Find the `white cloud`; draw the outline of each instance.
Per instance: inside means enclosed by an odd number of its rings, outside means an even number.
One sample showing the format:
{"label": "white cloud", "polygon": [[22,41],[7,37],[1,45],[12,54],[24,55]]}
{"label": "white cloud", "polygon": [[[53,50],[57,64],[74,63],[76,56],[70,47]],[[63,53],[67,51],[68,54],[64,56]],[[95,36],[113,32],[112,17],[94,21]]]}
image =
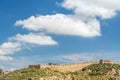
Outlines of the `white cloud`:
{"label": "white cloud", "polygon": [[13,54],[24,49],[32,48],[29,46],[32,45],[57,45],[57,42],[51,38],[51,37],[41,33],[42,34],[38,33],[28,33],[30,34],[25,34],[21,35],[23,34],[18,34],[15,36],[8,38],[8,41],[3,43],[3,44],[0,45],[0,61],[9,61],[13,60],[13,58],[9,56],[6,56],[12,54]]}
{"label": "white cloud", "polygon": [[68,35],[73,35],[78,36],[89,37],[100,36],[100,26],[99,21],[95,20],[97,19],[93,19],[90,21],[85,23],[85,22],[79,19],[78,19],[71,15],[57,14],[56,15],[52,15],[40,16],[34,17],[36,16],[31,16],[31,17],[22,21],[22,20],[17,21],[16,24],[18,26],[20,25],[29,30],[37,31],[41,31],[49,33],[59,34]]}
{"label": "white cloud", "polygon": [[66,62],[64,63],[68,62],[67,63],[73,62],[77,62],[90,61],[94,60],[96,56],[89,55],[88,57],[88,53],[86,56],[86,53],[80,53],[74,54],[76,53],[72,54],[65,54],[56,56],[52,59],[54,60],[62,62]]}
{"label": "white cloud", "polygon": [[[4,60],[6,61],[2,60],[0,62],[0,68],[5,70],[9,70],[13,69],[18,70],[18,69],[27,68],[29,65],[34,64],[42,64],[47,60],[48,62],[49,58],[50,57],[46,58],[45,58],[39,55],[32,55],[30,56],[20,56],[13,59],[15,60],[10,61],[8,61]],[[34,59],[34,60],[33,61],[33,59]],[[4,65],[5,65],[5,66],[4,67]]]}
{"label": "white cloud", "polygon": [[80,18],[86,18],[84,19],[91,18],[96,18],[97,16],[103,18],[103,19],[110,18],[116,15],[118,10],[119,12],[120,10],[120,4],[119,6],[120,1],[118,0],[89,0],[91,1],[87,0],[64,0],[63,4],[61,5],[65,8],[67,9],[71,9],[76,13],[74,14],[79,15]]}
{"label": "white cloud", "polygon": [[12,54],[21,50],[22,48],[20,43],[16,42],[6,42],[0,45],[0,61],[12,61],[13,59],[13,58],[9,56],[5,56],[11,54]]}
{"label": "white cloud", "polygon": [[23,20],[20,20],[16,21],[15,25],[20,26],[29,30],[36,31],[44,32],[49,33],[57,34],[68,35],[80,36],[85,37],[93,37],[100,36],[101,34],[101,30],[100,21],[96,18],[99,17],[102,19],[106,19],[111,18],[116,15],[119,10],[120,12],[120,5],[117,3],[120,3],[120,1],[118,0],[89,0],[64,0],[62,4],[61,3],[62,7],[63,7],[74,12],[74,14],[71,14],[67,15],[58,13],[54,15],[48,15],[32,16],[27,19]]}
{"label": "white cloud", "polygon": [[17,52],[21,50],[21,44],[17,42],[16,43],[14,42],[6,42],[1,45],[0,46],[0,55],[12,54],[13,53]]}
{"label": "white cloud", "polygon": [[[31,32],[28,34],[18,34],[12,37],[10,37],[8,41],[0,45],[0,60],[12,60],[12,58],[8,56],[5,55],[7,55],[15,53],[21,50],[23,50],[24,46],[24,44],[28,44],[47,45],[55,45],[58,43],[54,40],[53,40],[51,36],[48,36],[44,34],[38,34],[42,32],[47,33],[49,33],[65,35],[69,35],[85,37],[92,37],[101,36],[101,27],[99,19],[97,19],[97,17],[100,17],[100,19],[108,19],[114,17],[120,10],[120,4],[119,6],[120,0],[64,0],[62,4],[61,2],[61,6],[69,10],[73,10],[73,14],[68,14],[68,15],[60,13],[57,13],[53,15],[46,15],[32,16],[24,20],[20,20],[16,21],[15,25],[20,26],[30,31]],[[72,61],[76,61],[81,59],[82,57],[81,57],[79,58],[80,55],[76,54],[71,55],[61,56],[61,59],[67,59]],[[89,57],[83,57],[84,59],[89,59]],[[33,33],[31,33],[32,30]]]}
{"label": "white cloud", "polygon": [[81,62],[86,62],[95,61],[99,61],[100,59],[104,59],[111,60],[116,62],[120,62],[119,58],[120,60],[120,55],[119,53],[118,55],[119,51],[115,52],[117,51],[113,52],[114,51],[110,52],[104,52],[98,51],[100,52],[86,52],[80,53],[82,52],[78,53],[75,53],[63,54],[55,56],[51,58],[52,60],[57,61],[64,63],[68,63]]}
{"label": "white cloud", "polygon": [[13,58],[9,56],[1,56],[0,54],[0,61],[13,61]]}
{"label": "white cloud", "polygon": [[25,35],[18,34],[15,36],[8,39],[13,41],[14,41],[14,40],[18,42],[27,43],[31,44],[44,45],[56,45],[57,43],[57,42],[53,40],[50,36],[47,36],[43,34],[30,33],[28,34],[23,34]]}

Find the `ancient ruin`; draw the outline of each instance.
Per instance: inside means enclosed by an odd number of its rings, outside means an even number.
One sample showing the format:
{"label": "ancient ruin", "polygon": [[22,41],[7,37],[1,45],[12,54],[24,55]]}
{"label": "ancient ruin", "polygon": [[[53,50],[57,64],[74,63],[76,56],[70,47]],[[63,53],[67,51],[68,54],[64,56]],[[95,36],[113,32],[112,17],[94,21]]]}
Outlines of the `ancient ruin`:
{"label": "ancient ruin", "polygon": [[35,65],[29,65],[29,67],[27,68],[31,68],[40,69],[41,65],[39,64]]}

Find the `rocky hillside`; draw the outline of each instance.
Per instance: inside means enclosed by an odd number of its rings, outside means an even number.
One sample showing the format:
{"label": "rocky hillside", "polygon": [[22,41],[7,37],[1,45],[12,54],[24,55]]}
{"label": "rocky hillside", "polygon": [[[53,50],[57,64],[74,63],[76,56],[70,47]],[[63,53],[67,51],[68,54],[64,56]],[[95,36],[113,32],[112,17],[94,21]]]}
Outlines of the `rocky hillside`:
{"label": "rocky hillside", "polygon": [[[46,66],[39,68],[41,69],[31,68],[27,68],[19,70],[17,70],[5,75],[2,75],[0,78],[0,80],[120,80],[119,78],[120,72],[120,65],[116,63],[95,63],[91,64],[90,62],[90,64],[80,68],[74,70],[73,71],[71,66],[71,70],[61,71],[60,70],[60,69],[55,68],[54,70],[53,67],[44,67]],[[64,64],[65,69],[67,69],[67,67],[65,67],[69,65],[67,65],[65,66]],[[78,64],[73,64],[75,65],[76,65]],[[72,65],[72,64],[68,64],[71,65]],[[62,65],[57,65],[60,66]],[[62,68],[63,70],[63,65]],[[82,66],[82,63],[81,64]]]}

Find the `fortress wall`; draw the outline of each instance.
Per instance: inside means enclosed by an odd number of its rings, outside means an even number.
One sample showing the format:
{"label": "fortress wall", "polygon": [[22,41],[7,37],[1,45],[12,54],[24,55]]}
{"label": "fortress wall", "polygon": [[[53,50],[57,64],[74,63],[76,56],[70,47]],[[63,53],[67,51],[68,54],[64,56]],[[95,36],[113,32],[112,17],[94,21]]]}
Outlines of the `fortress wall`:
{"label": "fortress wall", "polygon": [[55,70],[59,70],[57,71],[63,72],[72,71],[72,72],[80,70],[85,67],[89,65],[94,64],[93,62],[89,63],[79,63],[75,64],[61,65],[41,65],[41,68],[49,68]]}

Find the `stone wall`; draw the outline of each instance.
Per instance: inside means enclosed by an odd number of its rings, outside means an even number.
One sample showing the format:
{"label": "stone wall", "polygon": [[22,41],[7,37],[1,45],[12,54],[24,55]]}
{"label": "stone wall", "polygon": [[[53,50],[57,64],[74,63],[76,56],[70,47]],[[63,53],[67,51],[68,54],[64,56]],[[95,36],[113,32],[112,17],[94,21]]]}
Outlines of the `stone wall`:
{"label": "stone wall", "polygon": [[35,65],[29,65],[29,67],[27,68],[31,68],[40,69],[41,65],[39,64]]}
{"label": "stone wall", "polygon": [[101,59],[99,62],[100,64],[105,63],[113,63],[109,60],[107,60]]}

